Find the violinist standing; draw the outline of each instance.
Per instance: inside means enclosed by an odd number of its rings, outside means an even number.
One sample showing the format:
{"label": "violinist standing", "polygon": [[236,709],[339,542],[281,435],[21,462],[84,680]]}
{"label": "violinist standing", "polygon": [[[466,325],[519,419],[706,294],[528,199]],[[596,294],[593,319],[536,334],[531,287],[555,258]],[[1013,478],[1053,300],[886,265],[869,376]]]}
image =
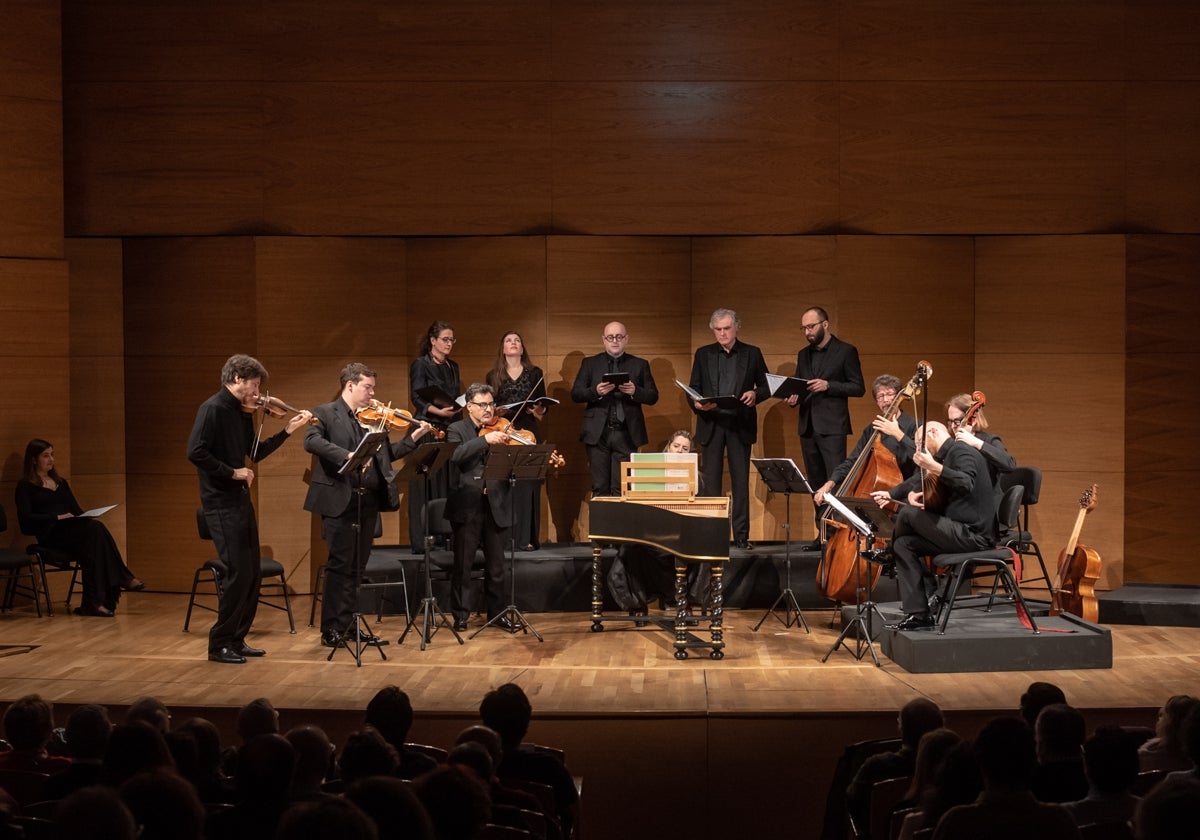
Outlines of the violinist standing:
{"label": "violinist standing", "polygon": [[[929,422],[917,429],[915,437],[916,450],[913,459],[919,470],[904,482],[886,491],[873,491],[871,495],[882,509],[897,501],[903,502],[895,519],[891,549],[895,557],[899,586],[905,618],[890,629],[913,630],[933,628],[935,622],[930,602],[936,590],[936,581],[924,558],[932,555],[973,551],[994,547],[996,537],[994,496],[985,460],[976,449],[951,437],[945,425],[938,422]],[[935,477],[940,487],[941,509],[936,511],[923,508],[922,470]]]}
{"label": "violinist standing", "polygon": [[[572,386],[571,397],[574,402],[587,404],[580,438],[586,445],[590,466],[593,497],[620,496],[621,462],[629,460],[630,454],[648,442],[648,438],[642,405],[655,405],[659,396],[648,361],[624,352],[630,336],[623,323],[614,321],[606,324],[602,334],[604,351],[584,359]],[[625,374],[629,379],[619,385],[604,379],[605,374]]]}
{"label": "violinist standing", "polygon": [[[540,422],[546,412],[546,407],[533,401],[546,396],[543,371],[531,363],[521,335],[513,330],[503,335],[494,368],[487,373],[487,384],[495,390],[496,416],[512,421],[513,429],[529,432],[538,439]],[[512,540],[520,550],[534,551],[539,546],[541,480],[518,480],[514,488],[513,500],[514,512]],[[508,410],[500,406],[523,402],[525,407]]]}
{"label": "violinist standing", "polygon": [[798,429],[807,478],[812,487],[822,487],[847,457],[847,438],[852,432],[848,403],[848,398],[864,396],[865,388],[858,352],[855,346],[837,338],[829,331],[828,313],[821,307],[811,307],[802,314],[801,320],[806,346],[798,352],[795,376],[808,381],[806,393],[801,397],[794,395],[788,398],[788,404],[799,408]]}
{"label": "violinist standing", "polygon": [[209,660],[231,664],[245,663],[247,656],[264,656],[265,651],[246,645],[245,638],[256,615],[262,573],[258,529],[249,491],[256,473],[245,465],[247,460],[260,461],[278,449],[291,434],[309,422],[313,414],[307,411],[298,412],[282,431],[254,445],[253,419],[246,406],[257,402],[261,383],[268,373],[258,359],[242,354],[231,356],[221,370],[221,389],[199,407],[188,443],[188,458],[198,469],[202,512],[225,571],[217,618],[209,634]]}
{"label": "violinist standing", "polygon": [[[347,365],[341,371],[339,396],[331,402],[315,407],[312,413],[320,422],[307,430],[303,448],[315,456],[311,479],[303,509],[322,515],[322,534],[328,548],[321,620],[321,643],[330,647],[339,646],[343,635],[354,630],[350,625],[354,609],[355,580],[365,566],[373,544],[376,520],[380,510],[397,510],[399,506],[392,463],[415,449],[419,440],[431,427],[426,423],[415,423],[403,439],[380,448],[364,470],[351,475],[339,473],[368,430],[356,418],[356,412],[368,406],[375,393],[376,373],[364,364],[355,362]],[[387,644],[373,635],[367,639],[367,644]]]}
{"label": "violinist standing", "polygon": [[[435,386],[451,398],[457,398],[461,391],[459,365],[450,357],[457,340],[453,329],[448,322],[438,320],[431,323],[419,343],[419,354],[410,367],[410,397],[414,416],[443,430],[459,416],[458,407],[439,407],[417,392],[429,386]],[[446,471],[439,471],[429,478],[429,491],[427,499],[425,479],[415,479],[410,482],[408,501],[410,544],[414,554],[424,553],[424,508],[427,500],[445,498],[448,490]]]}
{"label": "violinist standing", "polygon": [[[495,423],[495,393],[489,385],[473,382],[465,393],[467,417],[452,424],[447,430],[447,441],[459,444],[451,454],[450,488],[445,514],[454,532],[454,563],[451,579],[451,611],[454,616],[454,630],[466,630],[469,613],[469,590],[470,566],[478,548],[482,546],[485,562],[485,597],[488,622],[503,613],[504,549],[512,519],[512,502],[509,482],[500,480],[484,480],[482,476],[491,445],[507,444],[508,434],[502,430],[484,431]],[[500,617],[494,623],[502,629],[512,631],[514,627],[507,617]]]}

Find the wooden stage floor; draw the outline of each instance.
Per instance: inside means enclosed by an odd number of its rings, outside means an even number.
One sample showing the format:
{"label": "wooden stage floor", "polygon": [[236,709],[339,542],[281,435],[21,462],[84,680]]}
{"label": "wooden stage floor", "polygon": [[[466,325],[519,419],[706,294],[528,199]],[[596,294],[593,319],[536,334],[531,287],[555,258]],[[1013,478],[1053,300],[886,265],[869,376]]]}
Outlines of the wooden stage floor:
{"label": "wooden stage floor", "polygon": [[[716,662],[696,650],[688,661],[675,661],[669,633],[615,621],[598,634],[590,631],[590,616],[579,613],[541,613],[528,616],[545,641],[490,629],[461,646],[443,629],[422,652],[414,635],[398,646],[403,617],[387,616],[376,630],[391,641],[385,662],[369,648],[359,668],[344,649],[328,663],[316,630],[307,627],[308,598],[295,598],[297,634],[291,635],[283,612],[261,608],[250,642],[268,650],[267,657],[238,666],[209,663],[205,657],[211,613],[194,614],[192,633],[181,633],[186,595],[132,592],[112,620],[63,614],[39,620],[29,607],[0,615],[0,702],[35,692],[64,707],[92,701],[119,708],[144,695],[158,696],[179,715],[203,713],[227,727],[235,707],[264,695],[280,709],[283,726],[314,719],[337,737],[358,726],[365,703],[384,684],[399,684],[411,697],[417,716],[412,739],[445,745],[462,726],[474,721],[481,696],[503,682],[519,682],[531,698],[536,715],[529,739],[566,747],[572,770],[585,777],[585,834],[649,837],[653,832],[686,830],[694,837],[722,837],[747,825],[725,822],[717,802],[728,796],[730,772],[740,768],[761,788],[767,778],[804,813],[762,817],[755,831],[789,830],[792,836],[814,836],[833,764],[847,742],[893,734],[896,710],[915,695],[927,696],[946,710],[949,724],[970,735],[988,716],[1015,709],[1020,695],[1033,680],[1053,681],[1088,715],[1089,726],[1114,721],[1154,725],[1154,711],[1171,694],[1200,692],[1200,628],[1113,626],[1113,668],[1100,670],[912,675],[881,656],[882,667],[854,659],[843,647],[821,664],[838,631],[829,626],[833,610],[805,610],[812,634],[769,618],[758,633],[750,632],[762,611],[727,611],[725,625],[726,657]],[[648,807],[632,835],[596,801],[628,801],[656,783],[673,792],[685,814]],[[668,767],[675,760],[696,774],[695,792],[683,796]],[[630,749],[652,750],[658,770],[631,769]],[[787,783],[787,773],[795,773],[805,790],[798,795]],[[782,779],[771,768],[786,768]]]}

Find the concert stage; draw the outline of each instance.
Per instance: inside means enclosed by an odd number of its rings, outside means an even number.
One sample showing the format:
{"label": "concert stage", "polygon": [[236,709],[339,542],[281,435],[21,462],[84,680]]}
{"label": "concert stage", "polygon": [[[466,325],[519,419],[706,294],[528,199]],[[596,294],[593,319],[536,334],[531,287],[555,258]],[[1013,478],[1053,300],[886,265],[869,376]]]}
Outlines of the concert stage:
{"label": "concert stage", "polygon": [[[294,598],[298,634],[289,634],[286,614],[262,609],[249,641],[268,650],[266,658],[235,666],[207,662],[206,634],[212,614],[193,616],[193,632],[181,633],[187,595],[149,592],[126,594],[115,620],[66,615],[58,591],[56,616],[38,619],[30,606],[0,615],[0,702],[34,692],[54,701],[59,724],[74,704],[96,701],[111,706],[116,721],[135,698],[151,693],[167,702],[177,723],[196,713],[210,717],[232,738],[235,708],[264,695],[280,708],[282,727],[315,721],[340,742],[362,723],[362,708],[380,686],[396,683],[409,693],[417,713],[411,739],[446,746],[463,726],[476,721],[479,701],[490,688],[512,680],[526,688],[536,713],[528,740],[564,747],[571,771],[583,779],[583,830],[586,838],[682,835],[698,840],[746,836],[818,837],[834,763],[848,742],[894,734],[897,709],[914,696],[926,696],[945,708],[949,725],[970,737],[991,715],[1012,711],[1031,680],[1053,680],[1086,715],[1089,727],[1107,723],[1153,725],[1157,708],[1171,694],[1194,693],[1200,677],[1200,628],[1111,626],[1113,668],[1100,670],[1016,670],[987,674],[911,673],[881,654],[881,668],[840,648],[822,664],[839,631],[832,608],[802,604],[812,633],[768,618],[757,633],[751,631],[778,591],[769,559],[760,571],[773,582],[759,593],[766,602],[725,612],[725,658],[675,660],[671,634],[616,621],[592,633],[590,611],[527,613],[545,641],[490,629],[459,646],[448,630],[440,630],[424,652],[413,637],[397,646],[404,620],[387,615],[375,629],[391,641],[385,661],[368,648],[360,668],[344,649],[327,662],[316,631],[307,627],[308,597]],[[518,605],[525,610],[534,578],[518,570]],[[793,586],[807,585],[813,566],[793,567]],[[484,622],[475,616],[471,633]]]}

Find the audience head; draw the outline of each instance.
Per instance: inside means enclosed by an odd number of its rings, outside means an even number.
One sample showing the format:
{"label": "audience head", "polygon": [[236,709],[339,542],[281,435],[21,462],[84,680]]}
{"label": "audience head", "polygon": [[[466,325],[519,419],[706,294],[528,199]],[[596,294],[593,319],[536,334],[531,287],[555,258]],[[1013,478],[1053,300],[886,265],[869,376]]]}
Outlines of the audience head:
{"label": "audience head", "polygon": [[1184,743],[1184,722],[1190,710],[1200,704],[1200,700],[1189,695],[1174,695],[1168,699],[1159,712],[1155,728],[1155,734],[1160,739],[1167,750],[1178,755],[1187,755]]}
{"label": "audience head", "polygon": [[963,742],[961,737],[953,730],[943,727],[928,731],[920,739],[917,749],[912,780],[906,798],[915,801],[928,789],[933,786],[935,779],[949,752]]}
{"label": "audience head", "polygon": [[455,745],[474,742],[483,745],[488,752],[493,768],[498,768],[503,758],[503,746],[499,734],[488,726],[480,725],[473,725],[461,731],[455,739]]}
{"label": "audience head", "polygon": [[170,728],[171,715],[165,705],[156,698],[147,696],[139,698],[128,708],[124,720],[124,724],[131,724],[141,720],[166,735]]}
{"label": "audience head", "polygon": [[372,819],[355,804],[347,799],[335,797],[323,797],[316,800],[294,804],[283,813],[274,836],[275,840],[309,840],[313,838],[338,838],[342,840],[378,840],[380,833]]}
{"label": "audience head", "polygon": [[285,736],[296,752],[297,760],[294,778],[294,792],[315,791],[320,789],[320,785],[330,774],[333,752],[333,746],[325,732],[318,726],[307,724],[291,728]]}
{"label": "audience head", "polygon": [[162,732],[142,721],[116,726],[112,729],[107,750],[101,766],[100,780],[107,784],[118,786],[139,772],[161,769],[174,770],[174,763]]}
{"label": "audience head", "polygon": [[399,765],[398,755],[394,747],[386,741],[380,733],[370,727],[349,735],[342,750],[340,763],[342,780],[348,784],[356,780],[376,776],[389,776],[395,773]]}
{"label": "audience head", "polygon": [[364,811],[375,822],[381,838],[403,838],[407,840],[433,840],[434,834],[430,818],[416,793],[413,785],[394,777],[377,776],[359,780],[347,786],[344,796]]}
{"label": "audience head", "polygon": [[499,734],[505,751],[509,752],[519,745],[527,733],[532,714],[532,707],[524,691],[515,683],[507,683],[488,693],[482,700],[479,711],[483,723]]}
{"label": "audience head", "polygon": [[1071,706],[1059,703],[1046,706],[1039,714],[1034,728],[1038,762],[1044,763],[1058,759],[1080,759],[1082,746],[1086,738],[1086,723],[1082,714]]}
{"label": "audience head", "polygon": [[5,737],[15,751],[35,753],[44,750],[51,737],[54,727],[53,706],[36,694],[30,694],[22,697],[12,703],[4,713],[3,721]]}
{"label": "audience head", "polygon": [[195,740],[197,751],[197,763],[199,771],[211,774],[216,774],[220,768],[221,753],[220,734],[214,723],[204,718],[194,717],[189,719],[177,728],[179,732],[190,734]]}
{"label": "audience head", "polygon": [[106,707],[95,704],[85,704],[75,708],[70,714],[65,725],[65,736],[68,753],[74,760],[89,760],[98,761],[102,759],[106,751],[112,728]]}
{"label": "audience head", "polygon": [[1102,794],[1112,796],[1129,791],[1137,780],[1139,771],[1139,760],[1135,738],[1119,727],[1099,727],[1083,745],[1085,772],[1092,788]]}
{"label": "audience head", "polygon": [[920,803],[923,815],[923,826],[933,827],[946,811],[955,806],[974,802],[983,789],[983,779],[972,743],[961,741],[949,750],[934,774],[932,787],[926,790]]}
{"label": "audience head", "polygon": [[975,740],[973,749],[987,789],[1027,789],[1036,764],[1036,757],[1033,732],[1021,719],[1010,717],[999,717],[987,722]]}
{"label": "audience head", "polygon": [[1151,789],[1141,800],[1136,809],[1132,823],[1136,840],[1200,840],[1200,779],[1192,777],[1168,778]]}
{"label": "audience head", "polygon": [[238,712],[236,723],[237,731],[243,744],[261,735],[279,734],[279,716],[277,711],[267,698],[259,697],[245,704]]}
{"label": "audience head", "polygon": [[290,794],[297,758],[295,749],[284,737],[276,733],[257,736],[246,742],[238,751],[236,778],[235,778],[238,802],[260,804],[285,802]]}
{"label": "audience head", "polygon": [[1020,698],[1020,714],[1030,728],[1034,727],[1039,714],[1044,707],[1056,703],[1067,703],[1065,695],[1059,687],[1051,683],[1045,682],[1033,682],[1028,687],[1026,691]]}
{"label": "audience head", "polygon": [[486,784],[490,783],[494,773],[494,768],[491,757],[486,747],[481,743],[470,741],[455,745],[448,754],[446,762],[447,766],[463,767],[473,773],[477,779]]}
{"label": "audience head", "polygon": [[96,785],[80,789],[69,795],[61,802],[55,812],[55,837],[59,840],[135,840],[138,836],[138,830],[133,815],[114,787]]}
{"label": "audience head", "polygon": [[121,797],[132,813],[139,827],[138,840],[201,840],[204,834],[206,812],[193,785],[174,773],[159,769],[135,775],[120,786]]}
{"label": "audience head", "polygon": [[414,718],[414,712],[408,695],[396,685],[388,685],[378,691],[366,706],[366,723],[373,728],[398,750],[402,748],[408,737]]}
{"label": "audience head", "polygon": [[919,697],[907,702],[900,712],[898,720],[901,739],[906,746],[915,749],[925,733],[943,726],[944,722],[943,714],[937,704],[926,698]]}
{"label": "audience head", "polygon": [[1193,764],[1194,768],[1200,768],[1200,701],[1189,710],[1183,722],[1183,731],[1182,736],[1184,751]]}
{"label": "audience head", "polygon": [[453,766],[442,766],[422,776],[414,783],[418,797],[427,810],[434,828],[434,835],[441,840],[454,840],[458,838],[473,838],[478,835],[491,817],[491,807],[488,793],[483,784],[468,771]]}

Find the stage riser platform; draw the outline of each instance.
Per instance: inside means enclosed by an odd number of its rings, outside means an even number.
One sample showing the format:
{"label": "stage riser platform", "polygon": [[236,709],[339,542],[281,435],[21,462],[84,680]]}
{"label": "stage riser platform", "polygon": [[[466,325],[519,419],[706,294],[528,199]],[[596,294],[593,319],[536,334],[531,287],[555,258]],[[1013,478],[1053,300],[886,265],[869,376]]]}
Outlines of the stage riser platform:
{"label": "stage riser platform", "polygon": [[1200,627],[1200,586],[1133,583],[1098,596],[1099,616],[1100,622],[1106,624],[1117,624]]}

